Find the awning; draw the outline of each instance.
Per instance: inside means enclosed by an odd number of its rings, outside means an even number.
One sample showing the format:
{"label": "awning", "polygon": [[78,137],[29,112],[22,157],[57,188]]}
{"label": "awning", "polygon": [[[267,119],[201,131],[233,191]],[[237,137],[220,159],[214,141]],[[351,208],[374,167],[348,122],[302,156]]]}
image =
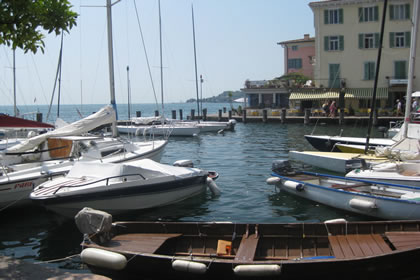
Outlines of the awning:
{"label": "awning", "polygon": [[[317,89],[319,90],[313,90],[311,91],[307,90],[295,91],[290,94],[289,100],[320,100],[339,99],[339,91],[326,91]],[[345,90],[345,99],[371,99],[373,94],[373,89],[369,88],[349,88]],[[388,99],[388,88],[378,88],[376,94],[376,99]]]}

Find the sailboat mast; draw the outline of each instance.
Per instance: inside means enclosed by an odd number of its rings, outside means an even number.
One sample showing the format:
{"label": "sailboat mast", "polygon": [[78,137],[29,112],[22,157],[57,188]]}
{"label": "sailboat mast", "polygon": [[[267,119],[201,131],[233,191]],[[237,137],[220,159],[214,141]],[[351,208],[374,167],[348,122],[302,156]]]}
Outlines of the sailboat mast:
{"label": "sailboat mast", "polygon": [[[113,43],[112,30],[112,14],[111,9],[112,7],[111,0],[107,0],[107,6],[106,4],[107,12],[107,22],[108,44],[108,60],[109,64],[110,96],[110,100],[111,104],[115,111],[116,115],[116,119],[118,119],[118,117],[115,96],[115,90],[114,71],[113,50],[113,46],[112,41]],[[118,132],[116,126],[116,122],[113,122],[112,127],[112,132],[113,136],[117,136]],[[120,1],[118,1],[114,3],[114,4],[118,2]]]}
{"label": "sailboat mast", "polygon": [[386,14],[387,6],[387,0],[384,0],[384,6],[383,10],[381,28],[377,59],[376,68],[375,78],[373,92],[371,104],[371,110],[368,125],[368,129],[364,153],[367,154],[369,146],[369,143],[372,126],[373,118],[373,114],[376,109],[376,96],[377,88],[379,73],[381,57],[384,32]]}
{"label": "sailboat mast", "polygon": [[164,98],[163,79],[163,71],[162,46],[162,30],[161,13],[161,9],[160,0],[158,1],[159,17],[159,25],[160,51],[160,67],[161,85],[161,95],[162,113],[162,118],[164,115]]}
{"label": "sailboat mast", "polygon": [[57,104],[58,102],[57,109],[57,117],[61,116],[60,115],[60,106],[61,88],[61,82],[62,64],[62,60],[63,42],[63,37],[64,33],[62,31],[61,38],[61,43],[59,59],[59,74],[58,85],[59,83],[58,90],[58,97]]}
{"label": "sailboat mast", "polygon": [[13,49],[13,77],[14,93],[14,115],[16,118],[18,114],[17,113],[16,96],[16,74],[15,57],[15,49]]}
{"label": "sailboat mast", "polygon": [[409,72],[407,86],[406,101],[405,116],[404,121],[405,125],[403,125],[403,137],[407,139],[408,129],[408,123],[410,122],[411,104],[413,82],[416,53],[416,46],[418,26],[419,1],[420,0],[414,0],[413,13],[413,21],[411,33],[411,38],[412,36],[410,47],[410,53],[408,71]]}
{"label": "sailboat mast", "polygon": [[197,65],[196,48],[195,31],[194,14],[193,5],[191,5],[192,11],[192,24],[193,30],[192,28],[193,34],[193,40],[194,52],[195,70],[196,89],[197,101],[197,112],[199,118],[200,116],[200,112],[199,99],[198,80]]}

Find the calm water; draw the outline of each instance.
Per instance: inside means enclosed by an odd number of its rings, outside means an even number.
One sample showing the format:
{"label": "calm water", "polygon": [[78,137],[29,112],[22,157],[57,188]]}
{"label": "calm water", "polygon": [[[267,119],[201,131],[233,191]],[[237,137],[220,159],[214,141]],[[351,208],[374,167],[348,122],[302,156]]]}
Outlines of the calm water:
{"label": "calm water", "polygon": [[[223,221],[268,223],[291,222],[313,222],[337,218],[345,218],[349,220],[364,220],[366,217],[352,215],[282,193],[276,192],[273,186],[266,185],[265,180],[270,176],[271,162],[277,159],[287,159],[289,150],[313,150],[302,135],[313,133],[314,125],[292,124],[288,125],[255,123],[238,123],[234,132],[227,132],[223,135],[210,133],[191,138],[178,137],[170,139],[161,162],[170,164],[179,159],[191,159],[196,166],[216,171],[221,175],[216,182],[223,194],[219,197],[212,197],[210,192],[198,197],[170,206],[132,213],[114,218],[114,220],[145,220],[184,221]],[[38,208],[11,210],[0,212],[0,254],[34,262],[43,262],[67,257],[80,253],[80,244],[82,237],[72,220],[66,220],[57,215]],[[315,134],[338,135],[343,128],[343,136],[365,136],[367,127],[319,125],[315,129]],[[81,266],[79,258],[75,257],[46,265],[56,267],[74,272],[85,272],[86,268]],[[195,104],[170,104],[169,110],[182,108],[188,114]],[[68,106],[69,110],[63,110],[63,119],[70,121],[75,120],[74,107]],[[209,113],[215,113],[224,106],[229,108],[230,104],[208,104]],[[155,109],[152,105],[139,105],[135,110],[148,111],[152,115]],[[93,112],[100,108],[100,105],[86,105],[86,112]],[[121,107],[120,116],[127,112]],[[379,132],[375,131],[373,136],[378,136]]]}

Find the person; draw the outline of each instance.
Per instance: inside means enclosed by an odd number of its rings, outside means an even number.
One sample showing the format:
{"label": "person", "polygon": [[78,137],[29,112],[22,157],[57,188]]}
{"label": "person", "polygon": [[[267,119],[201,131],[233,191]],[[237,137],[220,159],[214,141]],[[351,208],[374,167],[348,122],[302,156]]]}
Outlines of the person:
{"label": "person", "polygon": [[398,116],[402,115],[402,104],[400,100],[398,98],[397,100],[397,107],[396,116]]}
{"label": "person", "polygon": [[335,116],[337,107],[336,106],[336,102],[334,101],[333,100],[329,108],[330,113],[330,117],[334,118]]}
{"label": "person", "polygon": [[324,116],[327,117],[329,114],[329,105],[327,100],[323,103],[322,108],[324,112]]}
{"label": "person", "polygon": [[415,112],[417,111],[418,103],[416,98],[413,98],[412,105],[412,111]]}

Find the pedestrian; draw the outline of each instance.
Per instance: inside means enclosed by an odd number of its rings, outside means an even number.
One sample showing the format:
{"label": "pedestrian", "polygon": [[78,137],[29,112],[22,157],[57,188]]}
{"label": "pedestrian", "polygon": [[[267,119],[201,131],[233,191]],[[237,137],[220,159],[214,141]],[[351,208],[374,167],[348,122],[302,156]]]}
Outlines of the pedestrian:
{"label": "pedestrian", "polygon": [[333,100],[329,108],[330,113],[330,117],[334,118],[335,116],[337,107],[336,106],[336,102],[334,101]]}
{"label": "pedestrian", "polygon": [[324,112],[324,116],[326,117],[328,116],[330,111],[329,110],[329,105],[327,100],[323,103],[322,108]]}
{"label": "pedestrian", "polygon": [[418,103],[416,98],[413,98],[412,105],[412,111],[415,112],[417,111]]}
{"label": "pedestrian", "polygon": [[397,105],[396,105],[397,107],[396,116],[398,116],[402,115],[402,104],[400,100],[398,98],[397,100]]}

